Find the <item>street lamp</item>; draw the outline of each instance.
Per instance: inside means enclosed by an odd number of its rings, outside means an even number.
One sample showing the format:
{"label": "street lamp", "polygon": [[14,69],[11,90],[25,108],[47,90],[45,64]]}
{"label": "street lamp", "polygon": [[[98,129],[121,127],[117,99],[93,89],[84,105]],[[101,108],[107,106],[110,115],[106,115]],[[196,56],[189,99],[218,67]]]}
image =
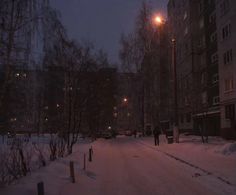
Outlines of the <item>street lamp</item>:
{"label": "street lamp", "polygon": [[123,102],[126,103],[128,102],[128,100],[125,96],[125,98],[123,98]]}
{"label": "street lamp", "polygon": [[154,23],[159,26],[160,25],[161,25],[165,22],[163,18],[162,17],[158,15],[159,16],[155,16],[154,19]]}
{"label": "street lamp", "polygon": [[115,118],[117,118],[118,114],[116,111],[114,114],[113,114]]}
{"label": "street lamp", "polygon": [[[177,78],[176,61],[176,39],[174,38],[173,37],[171,41],[172,49],[172,71],[173,81],[174,99],[174,125],[173,129],[174,139],[176,143],[179,143],[179,137],[178,120],[178,104],[177,87]],[[159,15],[158,15],[154,17],[154,21],[157,26],[161,28],[166,21]],[[161,29],[160,30],[161,32]]]}
{"label": "street lamp", "polygon": [[178,104],[177,87],[177,78],[176,61],[176,39],[174,38],[172,38],[172,62],[173,74],[174,96],[174,130],[173,128],[174,135],[174,139],[176,143],[179,143],[179,137],[178,120]]}
{"label": "street lamp", "polygon": [[[156,32],[157,36],[158,48],[159,48],[158,52],[159,58],[158,56],[159,63],[158,61],[159,67],[159,71],[157,71],[158,75],[157,74],[158,82],[158,87],[159,91],[157,91],[159,96],[159,99],[158,96],[154,103],[154,105],[156,109],[155,114],[155,118],[157,121],[157,123],[162,123],[161,122],[161,115],[162,109],[161,104],[163,100],[162,99],[163,90],[162,81],[163,83],[162,79],[163,73],[162,74],[163,66],[163,61],[164,53],[162,49],[164,46],[165,48],[163,40],[165,40],[164,32],[166,23],[166,20],[160,15],[155,15],[153,18],[153,23],[157,28]],[[158,124],[160,125],[162,124]]]}

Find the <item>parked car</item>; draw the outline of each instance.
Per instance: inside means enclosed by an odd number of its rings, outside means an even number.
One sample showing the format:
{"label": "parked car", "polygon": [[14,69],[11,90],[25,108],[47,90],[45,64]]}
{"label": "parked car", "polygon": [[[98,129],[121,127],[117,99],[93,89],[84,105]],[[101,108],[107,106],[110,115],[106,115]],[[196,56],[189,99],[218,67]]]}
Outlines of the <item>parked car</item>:
{"label": "parked car", "polygon": [[8,138],[13,138],[17,135],[16,134],[12,132],[8,132],[7,135]]}
{"label": "parked car", "polygon": [[132,136],[133,134],[131,130],[126,130],[125,133],[126,136]]}
{"label": "parked car", "polygon": [[102,135],[103,138],[107,139],[111,139],[112,137],[112,133],[110,132],[104,132]]}
{"label": "parked car", "polygon": [[142,137],[143,135],[143,133],[142,132],[138,131],[136,135],[138,137]]}

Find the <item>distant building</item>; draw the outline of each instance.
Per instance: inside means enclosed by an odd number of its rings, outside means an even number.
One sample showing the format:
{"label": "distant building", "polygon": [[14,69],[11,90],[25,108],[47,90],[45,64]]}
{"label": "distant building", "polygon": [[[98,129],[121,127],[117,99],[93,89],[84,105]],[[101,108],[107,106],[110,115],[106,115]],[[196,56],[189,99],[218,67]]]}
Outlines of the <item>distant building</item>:
{"label": "distant building", "polygon": [[236,138],[236,116],[235,112],[236,106],[236,21],[236,0],[217,0],[216,5],[217,35],[218,45],[219,67],[220,91],[220,99],[221,121],[221,133],[224,137],[229,138]]}
{"label": "distant building", "polygon": [[142,123],[143,119],[142,110],[142,90],[141,86],[140,74],[136,73],[125,73],[118,72],[117,75],[116,79],[117,83],[116,100],[116,104],[113,109],[114,109],[114,123],[117,130],[117,131],[121,132],[127,130],[128,130],[135,131],[133,130],[141,131],[142,129]]}

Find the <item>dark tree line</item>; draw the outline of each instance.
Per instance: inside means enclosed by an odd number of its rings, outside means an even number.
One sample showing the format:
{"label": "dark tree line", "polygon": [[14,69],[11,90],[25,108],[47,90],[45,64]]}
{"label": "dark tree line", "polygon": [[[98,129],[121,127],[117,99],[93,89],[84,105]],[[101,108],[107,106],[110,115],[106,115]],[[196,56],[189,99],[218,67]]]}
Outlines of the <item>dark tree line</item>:
{"label": "dark tree line", "polygon": [[110,65],[108,61],[106,53],[101,50],[95,51],[92,44],[85,45],[72,40],[67,35],[66,30],[62,24],[59,15],[57,11],[50,7],[49,1],[45,0],[3,0],[0,4],[0,71],[2,78],[0,82],[0,96],[1,124],[0,129],[1,133],[5,132],[27,132],[47,133],[51,134],[51,139],[50,146],[52,155],[50,159],[54,159],[58,156],[63,156],[65,150],[68,154],[72,153],[73,146],[77,141],[79,134],[83,132],[93,136],[112,121],[112,113],[110,113],[115,103],[114,96],[115,78],[112,74],[102,75],[103,70],[109,69]]}

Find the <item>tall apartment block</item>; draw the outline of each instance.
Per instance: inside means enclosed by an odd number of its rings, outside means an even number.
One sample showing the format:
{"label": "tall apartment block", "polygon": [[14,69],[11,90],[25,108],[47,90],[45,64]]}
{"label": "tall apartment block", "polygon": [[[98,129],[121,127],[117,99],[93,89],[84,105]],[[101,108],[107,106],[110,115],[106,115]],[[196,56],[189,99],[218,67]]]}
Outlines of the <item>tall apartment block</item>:
{"label": "tall apartment block", "polygon": [[218,58],[216,14],[216,1],[212,0],[169,0],[168,7],[168,20],[170,27],[170,34],[176,41],[176,51],[177,55],[176,60],[178,90],[177,88],[178,101],[179,127],[181,131],[190,131],[207,135],[216,135],[220,134],[220,123],[219,90]]}
{"label": "tall apartment block", "polygon": [[232,138],[236,138],[236,117],[235,113],[236,105],[236,0],[217,0],[216,12],[217,28],[218,51],[219,61],[219,69],[220,91],[220,100],[221,122],[221,134],[225,137],[230,139]]}

